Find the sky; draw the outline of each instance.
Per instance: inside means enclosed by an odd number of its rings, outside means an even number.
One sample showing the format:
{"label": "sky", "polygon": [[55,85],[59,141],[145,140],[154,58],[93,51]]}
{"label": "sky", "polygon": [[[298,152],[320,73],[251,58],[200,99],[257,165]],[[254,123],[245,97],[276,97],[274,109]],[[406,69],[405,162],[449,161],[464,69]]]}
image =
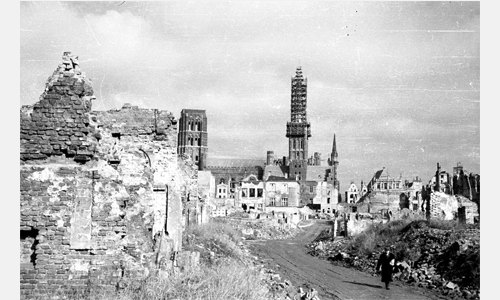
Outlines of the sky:
{"label": "sky", "polygon": [[342,191],[352,182],[369,181],[377,169],[385,167],[391,175],[410,179],[418,176],[426,182],[434,175],[437,161],[449,173],[458,161],[470,172],[480,173],[480,31],[479,2],[380,2],[242,1],[198,2],[193,1],[143,2],[118,1],[114,2],[20,2],[20,105],[33,105],[44,90],[45,82],[60,62],[64,50],[79,56],[81,70],[92,80],[96,98],[93,110],[119,109],[124,103],[171,111],[179,118],[182,108],[205,109],[208,117],[209,158],[265,158],[267,150],[273,150],[278,157],[288,155],[288,142],[285,136],[286,122],[290,120],[290,81],[298,65],[308,79],[307,114],[312,133],[309,143],[309,153],[320,152],[324,160],[329,158],[335,133],[339,162],[338,174]]}

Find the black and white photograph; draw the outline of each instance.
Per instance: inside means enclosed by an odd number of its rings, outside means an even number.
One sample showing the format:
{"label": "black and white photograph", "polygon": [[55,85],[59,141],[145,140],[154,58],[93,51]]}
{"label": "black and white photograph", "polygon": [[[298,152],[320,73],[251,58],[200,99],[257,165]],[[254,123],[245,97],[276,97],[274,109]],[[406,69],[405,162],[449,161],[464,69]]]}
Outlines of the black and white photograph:
{"label": "black and white photograph", "polygon": [[[17,279],[19,299],[125,300],[140,299],[355,300],[494,299],[480,293],[480,212],[480,160],[483,138],[495,140],[495,130],[481,137],[480,95],[493,102],[496,97],[480,93],[480,1],[319,1],[287,0],[273,1],[19,1],[19,58],[10,58],[19,69],[19,95],[7,101],[20,104],[10,113],[17,122],[9,127],[19,148],[6,158],[19,156],[19,183],[9,200],[14,208],[11,227],[19,225],[20,238],[15,231]],[[482,39],[494,38],[491,32]]]}

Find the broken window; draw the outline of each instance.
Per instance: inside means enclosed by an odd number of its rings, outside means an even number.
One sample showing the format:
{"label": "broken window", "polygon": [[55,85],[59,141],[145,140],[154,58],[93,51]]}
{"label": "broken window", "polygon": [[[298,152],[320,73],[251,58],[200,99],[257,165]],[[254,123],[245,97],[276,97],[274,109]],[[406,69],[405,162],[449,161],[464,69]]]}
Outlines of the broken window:
{"label": "broken window", "polygon": [[248,193],[247,188],[242,188],[242,197],[247,197]]}
{"label": "broken window", "polygon": [[35,268],[36,264],[36,247],[39,242],[37,238],[39,230],[32,228],[28,230],[20,230],[21,252],[21,263],[31,263]]}

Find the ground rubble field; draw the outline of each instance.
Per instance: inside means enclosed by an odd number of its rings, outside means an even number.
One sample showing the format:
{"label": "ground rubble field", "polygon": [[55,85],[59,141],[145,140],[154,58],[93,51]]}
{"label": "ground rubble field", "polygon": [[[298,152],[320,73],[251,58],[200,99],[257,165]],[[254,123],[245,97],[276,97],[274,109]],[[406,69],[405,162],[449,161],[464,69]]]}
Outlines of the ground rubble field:
{"label": "ground rubble field", "polygon": [[299,226],[295,225],[276,222],[278,220],[264,219],[232,218],[226,218],[219,220],[230,224],[235,229],[241,232],[243,239],[248,240],[267,240],[271,239],[275,240],[288,239],[292,238],[300,232],[301,232],[300,225],[308,223],[308,221],[303,221],[299,222]]}
{"label": "ground rubble field", "polygon": [[411,286],[422,287],[439,293],[450,299],[479,299],[479,255],[480,251],[479,240],[480,236],[478,225],[446,226],[433,226],[426,221],[420,220],[411,222],[401,222],[392,228],[388,225],[385,229],[373,229],[356,237],[332,237],[331,233],[327,230],[321,233],[313,242],[308,245],[308,254],[327,260],[336,265],[352,268],[363,271],[374,276],[379,276],[375,270],[378,257],[386,246],[393,245],[397,261],[396,272],[393,277],[397,281]]}
{"label": "ground rubble field", "polygon": [[209,264],[214,264],[221,261],[226,261],[228,258],[239,262],[239,267],[255,270],[262,284],[268,291],[266,298],[277,300],[299,299],[308,300],[319,300],[319,298],[314,298],[314,294],[295,286],[288,280],[280,276],[273,268],[267,267],[261,262],[259,258],[249,251],[246,240],[277,240],[293,238],[296,234],[302,231],[296,227],[284,226],[280,226],[272,222],[265,221],[259,221],[247,222],[247,219],[240,219],[222,218],[216,220],[212,223],[198,227],[203,231],[201,232],[190,230],[186,232],[184,244],[188,249],[200,252],[201,260]]}

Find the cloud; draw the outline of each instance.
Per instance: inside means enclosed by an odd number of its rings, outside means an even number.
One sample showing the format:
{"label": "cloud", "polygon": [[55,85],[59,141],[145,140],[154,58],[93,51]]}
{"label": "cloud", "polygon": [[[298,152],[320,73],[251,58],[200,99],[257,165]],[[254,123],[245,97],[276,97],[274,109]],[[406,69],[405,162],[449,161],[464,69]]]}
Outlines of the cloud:
{"label": "cloud", "polygon": [[479,4],[474,2],[327,2],[312,3],[306,1],[148,2],[127,2],[122,4],[115,2],[21,2],[21,104],[33,104],[42,92],[47,78],[57,66],[63,51],[70,50],[79,56],[82,69],[93,80],[96,97],[93,108],[100,110],[119,108],[124,103],[168,110],[178,116],[182,108],[206,109],[208,118],[210,155],[264,157],[266,150],[274,150],[277,156],[287,155],[285,128],[290,113],[290,81],[296,66],[301,65],[308,80],[308,118],[313,129],[309,152],[321,152],[325,159],[330,153],[333,134],[336,133],[341,161],[339,173],[347,178],[368,180],[374,170],[382,165],[429,174],[437,160],[458,159],[479,173]]}

